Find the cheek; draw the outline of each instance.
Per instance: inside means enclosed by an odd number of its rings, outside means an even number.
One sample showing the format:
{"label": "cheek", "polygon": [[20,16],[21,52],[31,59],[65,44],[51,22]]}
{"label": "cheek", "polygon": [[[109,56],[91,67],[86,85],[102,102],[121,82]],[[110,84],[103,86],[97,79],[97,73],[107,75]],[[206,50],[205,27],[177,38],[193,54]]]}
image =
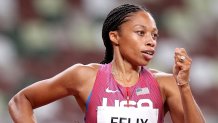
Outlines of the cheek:
{"label": "cheek", "polygon": [[131,53],[128,55],[132,54],[135,55],[140,51],[140,47],[144,47],[142,46],[144,45],[142,40],[144,40],[138,36],[133,32],[128,32],[128,35],[122,37],[122,38],[119,43],[120,44],[120,48],[121,52],[125,53],[126,52]]}
{"label": "cheek", "polygon": [[156,50],[157,42],[157,41],[154,41],[154,47]]}
{"label": "cheek", "polygon": [[139,45],[136,43],[132,41],[127,40],[129,41],[127,41],[126,39],[126,42],[120,45],[120,50],[121,54],[125,55],[123,56],[128,56],[137,55],[137,53],[139,49]]}
{"label": "cheek", "polygon": [[126,40],[126,43],[122,45],[126,48],[128,49],[126,50],[133,50],[133,51],[138,49],[141,47],[139,46],[143,44],[139,43],[141,42],[134,39],[131,38],[131,39]]}
{"label": "cheek", "polygon": [[130,51],[136,55],[137,52],[139,52],[141,47],[143,47],[143,42],[139,39],[136,37],[132,37],[128,39],[128,44],[126,44],[126,46],[128,49]]}
{"label": "cheek", "polygon": [[135,57],[140,55],[140,48],[143,47],[139,45],[142,45],[136,42],[132,43],[128,46],[128,51],[127,51],[131,57]]}

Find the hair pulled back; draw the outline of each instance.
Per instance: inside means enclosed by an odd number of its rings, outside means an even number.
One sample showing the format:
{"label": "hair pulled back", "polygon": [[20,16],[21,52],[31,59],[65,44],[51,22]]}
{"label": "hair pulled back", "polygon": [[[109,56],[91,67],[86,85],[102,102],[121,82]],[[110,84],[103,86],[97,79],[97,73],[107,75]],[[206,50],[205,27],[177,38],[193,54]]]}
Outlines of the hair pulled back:
{"label": "hair pulled back", "polygon": [[144,10],[144,11],[148,11],[148,10],[139,6],[129,4],[125,4],[120,6],[119,6],[110,11],[110,12],[107,16],[103,24],[102,33],[102,37],[104,44],[104,45],[106,48],[104,59],[101,63],[101,64],[105,64],[110,63],[113,59],[113,48],[112,43],[109,37],[109,32],[112,31],[118,30],[120,25],[126,21],[125,18],[129,16],[130,13],[133,13]]}

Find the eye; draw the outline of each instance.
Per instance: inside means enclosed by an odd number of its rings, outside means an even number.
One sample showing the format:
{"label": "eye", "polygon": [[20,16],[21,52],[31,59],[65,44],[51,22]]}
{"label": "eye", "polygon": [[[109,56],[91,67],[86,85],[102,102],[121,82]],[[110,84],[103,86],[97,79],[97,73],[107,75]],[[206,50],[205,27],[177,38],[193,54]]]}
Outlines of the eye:
{"label": "eye", "polygon": [[143,31],[136,31],[136,33],[140,36],[144,36],[145,32]]}
{"label": "eye", "polygon": [[152,36],[153,40],[158,40],[156,39],[160,36],[156,33],[153,33]]}

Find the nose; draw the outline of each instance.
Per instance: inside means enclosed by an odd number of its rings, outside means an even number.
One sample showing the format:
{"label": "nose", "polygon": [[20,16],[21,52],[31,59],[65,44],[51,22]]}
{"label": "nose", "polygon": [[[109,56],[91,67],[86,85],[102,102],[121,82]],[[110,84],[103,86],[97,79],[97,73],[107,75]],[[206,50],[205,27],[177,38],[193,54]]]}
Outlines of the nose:
{"label": "nose", "polygon": [[154,41],[150,41],[146,43],[147,46],[154,47],[156,46],[156,42],[155,44]]}
{"label": "nose", "polygon": [[154,40],[152,36],[147,36],[150,38],[147,38],[146,42],[146,46],[155,47],[156,45],[156,40]]}

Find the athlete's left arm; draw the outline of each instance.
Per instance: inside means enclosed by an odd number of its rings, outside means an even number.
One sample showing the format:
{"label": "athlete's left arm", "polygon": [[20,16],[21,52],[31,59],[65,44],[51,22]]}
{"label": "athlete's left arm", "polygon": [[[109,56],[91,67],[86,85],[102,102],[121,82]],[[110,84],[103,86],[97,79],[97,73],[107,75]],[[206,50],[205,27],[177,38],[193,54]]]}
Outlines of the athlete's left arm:
{"label": "athlete's left arm", "polygon": [[[177,117],[176,115],[184,116],[183,117],[183,123],[205,123],[205,120],[202,113],[195,100],[192,94],[192,93],[189,82],[189,77],[191,65],[192,60],[191,59],[187,54],[184,48],[176,48],[175,51],[175,57],[174,55],[175,62],[173,72],[173,77],[170,77],[169,80],[170,82],[168,83],[175,83],[170,86],[173,88],[169,89],[172,91],[169,91],[167,101],[170,113],[172,118],[176,123],[179,122]],[[175,108],[176,104],[178,108],[178,109]]]}

